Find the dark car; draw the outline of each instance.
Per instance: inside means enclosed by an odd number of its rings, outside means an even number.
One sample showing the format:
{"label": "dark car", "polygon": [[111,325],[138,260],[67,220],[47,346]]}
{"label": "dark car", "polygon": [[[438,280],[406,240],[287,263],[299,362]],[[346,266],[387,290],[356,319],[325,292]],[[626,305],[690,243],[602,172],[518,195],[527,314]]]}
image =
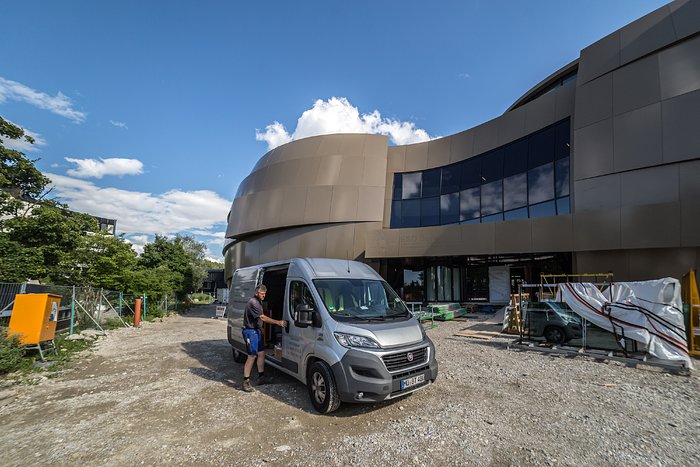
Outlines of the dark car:
{"label": "dark car", "polygon": [[566,303],[562,302],[531,302],[527,306],[524,318],[525,328],[525,334],[531,337],[543,337],[548,343],[560,344],[568,342],[573,339],[578,339],[582,337],[582,321],[580,316],[576,315]]}

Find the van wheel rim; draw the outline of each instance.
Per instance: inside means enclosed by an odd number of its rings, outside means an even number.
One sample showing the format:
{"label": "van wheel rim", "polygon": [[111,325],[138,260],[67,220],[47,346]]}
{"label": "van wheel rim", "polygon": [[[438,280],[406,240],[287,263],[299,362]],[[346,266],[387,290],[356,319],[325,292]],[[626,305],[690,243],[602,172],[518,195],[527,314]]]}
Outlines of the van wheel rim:
{"label": "van wheel rim", "polygon": [[325,401],[326,395],[326,385],[323,376],[318,373],[314,373],[312,376],[312,392],[317,403],[321,404]]}

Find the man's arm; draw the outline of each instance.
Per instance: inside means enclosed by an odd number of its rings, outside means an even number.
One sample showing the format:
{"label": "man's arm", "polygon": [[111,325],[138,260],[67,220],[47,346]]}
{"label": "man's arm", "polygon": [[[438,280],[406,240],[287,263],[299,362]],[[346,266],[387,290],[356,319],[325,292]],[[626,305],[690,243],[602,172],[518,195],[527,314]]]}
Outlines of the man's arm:
{"label": "man's arm", "polygon": [[270,324],[274,324],[280,326],[284,328],[287,326],[287,322],[284,320],[276,320],[269,317],[266,315],[262,314],[261,313],[260,318],[263,322]]}

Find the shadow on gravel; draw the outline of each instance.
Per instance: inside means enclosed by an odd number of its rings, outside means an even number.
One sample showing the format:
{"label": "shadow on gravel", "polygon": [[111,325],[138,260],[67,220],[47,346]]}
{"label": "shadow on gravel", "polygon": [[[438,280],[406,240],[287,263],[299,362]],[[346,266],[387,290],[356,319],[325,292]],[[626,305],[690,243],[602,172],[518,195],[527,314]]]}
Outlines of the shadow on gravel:
{"label": "shadow on gravel", "polygon": [[216,319],[216,304],[209,305],[193,305],[190,309],[185,312],[179,312],[180,316],[188,318],[207,318]]}
{"label": "shadow on gravel", "polygon": [[[195,341],[181,343],[182,347],[187,355],[197,360],[202,366],[188,369],[191,373],[201,378],[211,381],[218,382],[238,391],[242,391],[243,369],[243,364],[234,362],[230,345],[226,339]],[[255,380],[257,376],[257,370],[253,369],[252,381],[256,391],[276,399],[292,407],[301,409],[310,414],[318,415],[310,402],[306,387],[296,379],[267,365],[264,372],[271,375],[273,383],[261,386],[255,386]],[[351,417],[368,413],[381,408],[390,406],[405,399],[401,398],[385,402],[373,404],[355,404],[345,403],[336,411],[331,414],[335,417]]]}

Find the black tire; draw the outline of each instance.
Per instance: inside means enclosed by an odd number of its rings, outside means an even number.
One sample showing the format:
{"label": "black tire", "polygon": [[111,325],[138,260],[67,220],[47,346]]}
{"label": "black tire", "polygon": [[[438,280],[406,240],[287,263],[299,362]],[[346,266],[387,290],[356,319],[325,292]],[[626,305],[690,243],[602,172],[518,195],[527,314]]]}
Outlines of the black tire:
{"label": "black tire", "polygon": [[233,360],[237,363],[245,363],[247,359],[247,355],[234,348],[232,348],[232,352]]}
{"label": "black tire", "polygon": [[556,344],[560,344],[564,343],[566,339],[566,335],[564,329],[554,326],[553,327],[549,327],[545,329],[544,334],[545,340],[550,343]]}
{"label": "black tire", "polygon": [[330,413],[336,410],[340,405],[340,399],[338,393],[336,384],[331,370],[325,362],[321,361],[315,361],[308,370],[307,387],[311,402],[314,407],[319,413],[324,414]]}

